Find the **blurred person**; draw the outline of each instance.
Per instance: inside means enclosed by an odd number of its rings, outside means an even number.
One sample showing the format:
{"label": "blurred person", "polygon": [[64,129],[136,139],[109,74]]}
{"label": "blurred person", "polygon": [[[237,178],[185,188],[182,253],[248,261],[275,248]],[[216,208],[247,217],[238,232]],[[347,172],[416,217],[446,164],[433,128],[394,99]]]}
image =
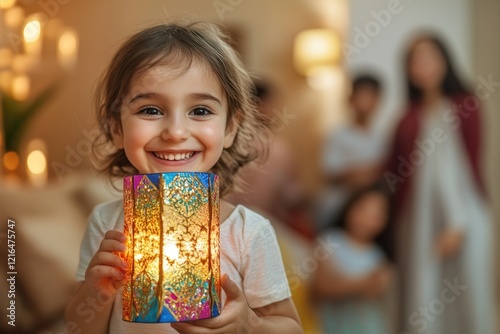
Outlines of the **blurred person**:
{"label": "blurred person", "polygon": [[320,229],[333,219],[347,200],[354,190],[370,185],[380,177],[382,163],[385,158],[385,143],[381,134],[375,131],[372,122],[379,106],[382,86],[378,78],[368,74],[361,74],[354,78],[349,103],[352,115],[352,119],[350,123],[336,129],[328,136],[323,153],[323,171],[327,189],[321,197],[318,210],[317,223]]}
{"label": "blurred person", "polygon": [[402,329],[408,333],[442,333],[467,334],[474,333],[489,334],[495,332],[492,248],[492,230],[480,168],[481,131],[479,102],[466,88],[455,72],[450,55],[442,41],[433,35],[421,35],[411,43],[406,54],[405,67],[408,92],[408,107],[396,131],[388,171],[384,173],[386,181],[396,192],[398,255],[401,271],[402,297]]}
{"label": "blurred person", "polygon": [[[241,187],[224,197],[234,205],[244,205],[269,218],[275,230],[287,276],[289,280],[292,297],[300,317],[305,334],[322,334],[319,326],[312,299],[309,279],[300,273],[296,275],[294,268],[301,268],[303,259],[312,255],[312,245],[310,241],[314,239],[311,223],[304,206],[304,191],[298,179],[295,156],[289,143],[279,131],[274,131],[270,145],[270,149],[266,160],[251,163],[240,170],[238,176],[241,182]],[[274,87],[268,83],[263,81],[254,82],[253,92],[259,111],[274,130],[279,129],[283,124],[277,124],[280,119],[277,114],[280,110],[279,95]]]}
{"label": "blurred person", "polygon": [[331,248],[324,250],[331,255],[319,263],[315,283],[315,288],[318,296],[321,300],[321,311],[322,323],[327,334],[386,334],[390,333],[388,317],[389,308],[385,298],[393,281],[393,270],[387,259],[380,242],[381,237],[389,220],[389,195],[380,184],[376,184],[355,192],[344,207],[338,220],[323,233],[319,240],[321,246],[330,245]]}
{"label": "blurred person", "polygon": [[260,81],[255,83],[253,92],[260,112],[269,124],[273,132],[268,155],[266,161],[255,161],[242,168],[238,175],[243,182],[244,189],[236,190],[226,197],[231,203],[244,205],[283,223],[308,239],[314,239],[312,224],[305,216],[305,191],[299,179],[295,154],[288,141],[280,131],[282,127],[280,115],[280,98],[274,87],[266,82]]}

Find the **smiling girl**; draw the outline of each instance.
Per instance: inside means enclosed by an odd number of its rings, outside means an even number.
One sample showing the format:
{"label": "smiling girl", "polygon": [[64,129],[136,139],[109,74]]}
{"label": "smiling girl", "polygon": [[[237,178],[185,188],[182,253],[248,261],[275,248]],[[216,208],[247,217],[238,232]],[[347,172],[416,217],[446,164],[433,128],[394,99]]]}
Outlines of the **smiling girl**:
{"label": "smiling girl", "polygon": [[[237,56],[218,29],[211,24],[198,24],[187,25],[167,24],[154,26],[138,33],[126,41],[116,53],[104,75],[96,95],[98,123],[102,132],[94,147],[101,168],[114,177],[138,173],[183,172],[212,172],[220,176],[221,194],[226,193],[234,183],[236,171],[265,151],[265,130],[259,121],[251,95],[251,81]],[[67,327],[81,333],[303,333],[294,307],[274,232],[267,220],[243,206],[235,207],[221,200],[221,264],[223,296],[223,309],[221,315],[215,318],[186,323],[166,324],[129,323],[121,320],[122,271],[126,266],[118,254],[125,252],[125,237],[123,233],[123,204],[121,200],[100,205],[93,210],[81,248],[80,262],[77,275],[79,285],[66,310]]]}

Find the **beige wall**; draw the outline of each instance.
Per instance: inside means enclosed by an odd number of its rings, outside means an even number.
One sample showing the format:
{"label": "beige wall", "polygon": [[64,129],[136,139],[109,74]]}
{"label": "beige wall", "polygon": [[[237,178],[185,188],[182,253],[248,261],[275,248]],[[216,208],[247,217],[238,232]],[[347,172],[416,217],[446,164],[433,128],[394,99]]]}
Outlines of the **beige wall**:
{"label": "beige wall", "polygon": [[[440,34],[444,39],[453,56],[453,60],[460,74],[469,82],[473,80],[471,76],[472,68],[471,32],[472,28],[470,7],[471,0],[408,1],[368,0],[350,0],[350,16],[349,33],[346,40],[351,45],[359,48],[358,52],[351,55],[346,62],[347,70],[355,72],[365,68],[372,69],[381,76],[384,82],[384,98],[377,121],[377,125],[381,130],[392,134],[392,129],[404,108],[406,101],[406,90],[402,71],[403,67],[402,60],[409,42],[415,34],[423,30],[431,30]],[[380,28],[376,34],[368,34],[374,25]],[[390,3],[400,4],[393,8]],[[362,37],[364,32],[366,40]]]}
{"label": "beige wall", "polygon": [[[498,37],[500,32],[500,21],[498,16],[500,13],[500,1],[476,0],[472,2],[473,29],[473,59],[476,75],[486,78],[491,76],[493,80],[498,83],[488,98],[483,101],[484,115],[484,127],[485,147],[484,151],[485,161],[486,181],[490,196],[495,220],[496,240],[500,240],[500,229],[498,225],[500,221],[500,179],[499,175],[500,165],[500,151],[498,144],[500,141],[500,131],[499,131],[500,119],[500,45]],[[499,249],[497,245],[496,254],[498,254]],[[500,274],[496,276],[500,278]]]}
{"label": "beige wall", "polygon": [[[336,109],[335,105],[322,103],[325,94],[308,89],[304,79],[292,69],[292,49],[294,36],[303,29],[329,26],[342,32],[346,25],[347,9],[344,0],[268,0],[217,1],[235,5],[221,16],[214,7],[215,1],[192,0],[166,1],[71,1],[54,11],[54,18],[66,25],[75,28],[80,37],[79,62],[72,73],[63,74],[52,65],[40,68],[34,76],[40,85],[56,80],[61,84],[58,94],[31,122],[24,142],[36,137],[44,140],[48,147],[50,178],[57,179],[51,164],[57,162],[75,169],[85,169],[90,167],[89,159],[84,154],[80,163],[76,157],[68,164],[67,160],[71,155],[68,150],[75,152],[87,146],[85,132],[93,128],[91,103],[92,93],[98,77],[108,62],[113,52],[124,38],[134,32],[153,23],[167,21],[173,18],[191,18],[215,21],[236,31],[242,42],[241,48],[246,62],[253,73],[276,83],[283,96],[277,109],[299,114],[287,127],[288,133],[300,129],[301,135],[296,142],[296,148],[304,164],[304,174],[311,185],[315,182],[314,171],[319,137],[317,126],[323,113]],[[30,9],[35,11],[40,9],[35,1]]]}
{"label": "beige wall", "polygon": [[[500,2],[487,0],[477,0],[473,2],[473,19],[474,23],[473,40],[473,57],[475,72],[477,76],[481,76],[485,78],[492,77],[493,81],[500,85],[500,44],[498,38],[500,31],[500,21],[498,18],[500,11]],[[483,106],[485,110],[484,132],[486,145],[484,155],[488,187],[491,195],[497,217],[500,217],[500,180],[498,172],[500,169],[500,151],[497,145],[500,141],[500,132],[498,128],[500,124],[500,87],[498,85],[488,98],[483,101]]]}

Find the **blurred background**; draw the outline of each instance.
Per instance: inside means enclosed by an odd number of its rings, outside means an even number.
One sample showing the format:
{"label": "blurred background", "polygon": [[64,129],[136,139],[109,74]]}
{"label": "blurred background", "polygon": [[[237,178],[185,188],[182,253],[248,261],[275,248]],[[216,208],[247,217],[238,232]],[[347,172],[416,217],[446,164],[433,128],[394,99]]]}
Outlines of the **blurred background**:
{"label": "blurred background", "polygon": [[[384,160],[388,156],[397,124],[405,112],[407,103],[404,58],[411,39],[421,31],[434,31],[445,41],[459,75],[481,102],[481,169],[487,190],[495,243],[499,240],[500,194],[500,152],[494,145],[500,141],[500,115],[497,111],[500,106],[500,46],[498,42],[500,2],[493,0],[212,0],[127,1],[33,0],[0,0],[0,88],[1,92],[0,127],[0,206],[2,259],[6,259],[7,217],[16,221],[17,317],[15,331],[2,320],[0,328],[1,333],[63,333],[62,312],[72,290],[81,240],[89,213],[95,205],[121,196],[105,178],[94,174],[89,156],[94,130],[92,98],[99,77],[114,53],[126,37],[152,24],[177,20],[207,20],[220,25],[230,36],[255,80],[262,111],[271,115],[275,133],[270,160],[247,176],[252,189],[229,197],[234,203],[244,203],[271,218],[277,232],[292,291],[307,333],[330,333],[323,325],[324,297],[331,292],[312,289],[319,276],[330,270],[322,267],[316,251],[322,231],[333,222],[332,208],[346,203],[335,200],[338,182],[330,182],[328,171],[339,167],[335,157],[352,154],[335,148],[339,131],[356,121],[352,80],[362,74],[374,76],[381,82],[370,115],[370,129],[376,136],[379,146],[358,145],[377,158],[377,176],[383,175]],[[404,333],[399,324],[397,278],[391,278],[387,293],[388,332]],[[6,260],[1,260],[0,309],[7,308]],[[490,292],[496,298],[499,278],[495,264]],[[416,325],[405,332],[428,333]],[[370,181],[378,177],[365,176]],[[398,265],[392,264],[395,273]]]}

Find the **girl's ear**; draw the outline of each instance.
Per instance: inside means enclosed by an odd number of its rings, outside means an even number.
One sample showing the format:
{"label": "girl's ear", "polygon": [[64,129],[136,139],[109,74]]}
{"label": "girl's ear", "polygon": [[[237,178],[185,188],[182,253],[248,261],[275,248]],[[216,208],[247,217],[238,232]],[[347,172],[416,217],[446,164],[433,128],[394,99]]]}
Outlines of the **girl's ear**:
{"label": "girl's ear", "polygon": [[117,124],[116,121],[112,126],[112,134],[113,142],[114,146],[118,149],[123,149],[124,147],[124,143],[123,134],[121,126],[121,124]]}
{"label": "girl's ear", "polygon": [[226,129],[224,140],[224,148],[226,149],[231,147],[233,143],[237,133],[240,125],[240,121],[239,119],[235,114],[228,122]]}

